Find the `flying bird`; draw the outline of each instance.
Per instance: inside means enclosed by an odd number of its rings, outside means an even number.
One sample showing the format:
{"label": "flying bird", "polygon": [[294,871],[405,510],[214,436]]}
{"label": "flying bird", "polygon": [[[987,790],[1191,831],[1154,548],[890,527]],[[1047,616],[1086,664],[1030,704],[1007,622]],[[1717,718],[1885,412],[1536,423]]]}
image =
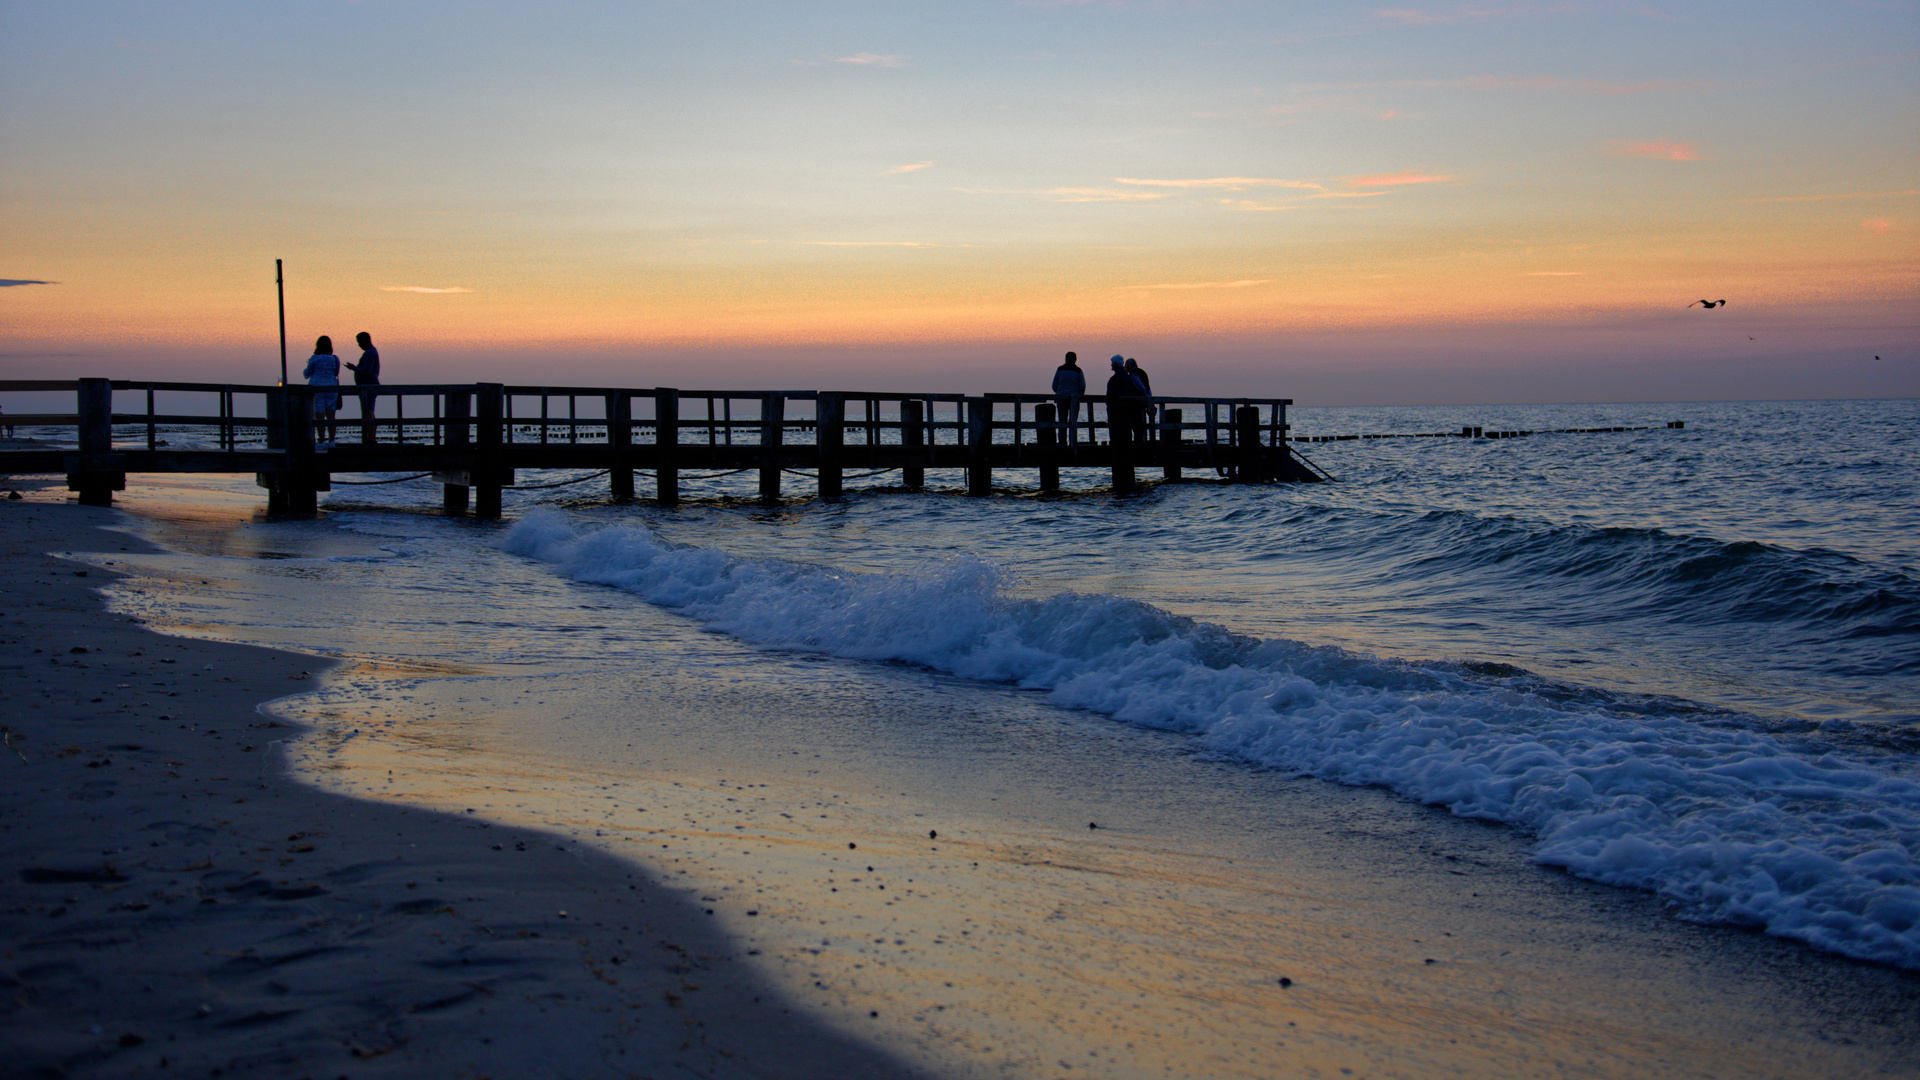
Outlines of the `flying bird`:
{"label": "flying bird", "polygon": [[1724,299],[1713,301],[1703,299],[1688,305],[1689,308],[1697,304],[1705,308],[1710,309],[1720,306],[1724,306],[1728,302]]}

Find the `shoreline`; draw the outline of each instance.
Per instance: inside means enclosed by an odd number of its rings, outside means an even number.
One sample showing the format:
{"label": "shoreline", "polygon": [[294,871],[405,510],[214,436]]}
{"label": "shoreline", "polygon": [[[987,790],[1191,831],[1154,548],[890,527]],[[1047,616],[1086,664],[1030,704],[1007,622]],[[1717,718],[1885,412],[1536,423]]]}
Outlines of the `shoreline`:
{"label": "shoreline", "polygon": [[801,1015],[742,963],[736,947],[703,913],[632,865],[549,833],[330,794],[289,777],[281,741],[299,733],[260,711],[264,703],[298,691],[328,663],[309,656],[156,634],[104,608],[95,589],[105,571],[48,557],[46,550],[142,551],[143,541],[112,532],[118,513],[47,500],[44,494],[0,506],[0,538],[11,577],[0,616],[0,659],[9,710],[0,814],[0,1053],[19,1076],[819,1076],[913,1076],[912,1070]]}
{"label": "shoreline", "polygon": [[[1738,930],[1678,924],[1647,895],[1586,883],[1523,862],[1514,836],[1379,792],[1228,768],[1237,809],[1259,807],[1242,846],[1174,828],[1167,806],[1197,792],[1159,786],[1190,766],[1140,772],[1139,787],[1034,801],[1036,777],[1001,775],[1015,762],[889,742],[893,753],[931,752],[932,771],[866,775],[856,755],[790,772],[744,752],[707,760],[752,710],[718,686],[653,677],[652,703],[632,722],[696,751],[623,775],[662,824],[645,827],[576,814],[569,830],[537,784],[580,785],[565,759],[510,746],[515,788],[426,811],[332,794],[290,776],[264,703],[314,684],[298,678],[327,662],[307,655],[157,635],[100,608],[99,567],[44,559],[36,550],[140,549],[112,512],[37,500],[0,507],[10,563],[56,607],[27,610],[15,593],[0,616],[23,686],[66,708],[57,785],[0,792],[7,940],[39,944],[1,957],[11,1011],[6,1027],[66,1043],[15,1051],[36,1064],[58,1049],[65,1075],[147,1075],[174,1044],[232,1075],[444,1075],[463,1060],[492,1075],[900,1075],[1025,1076],[1079,1075],[1534,1076],[1568,1067],[1592,1077],[1902,1075],[1920,1052],[1920,978]],[[1074,737],[1150,739],[1127,728],[1024,723],[1033,769],[1066,769]],[[26,824],[69,811],[97,818],[56,838],[94,862],[21,861],[49,832]],[[108,865],[126,881],[25,882],[13,868],[96,873]],[[454,767],[498,768],[501,751],[462,732]],[[168,704],[205,685],[225,717],[212,725]],[[962,796],[988,774],[1019,815]],[[166,827],[112,836],[134,804]],[[676,890],[660,840],[704,883]],[[364,782],[384,772],[376,751],[352,765]],[[18,744],[29,759],[55,742],[43,731]],[[413,756],[392,798],[431,804],[407,785]],[[819,716],[788,736],[820,745]],[[23,545],[21,510],[47,517]],[[408,734],[432,740],[432,726],[407,713]],[[912,1010],[950,1001],[930,1024]],[[148,972],[188,972],[164,988]],[[720,898],[718,918],[689,900]],[[608,756],[601,782],[624,770]]]}

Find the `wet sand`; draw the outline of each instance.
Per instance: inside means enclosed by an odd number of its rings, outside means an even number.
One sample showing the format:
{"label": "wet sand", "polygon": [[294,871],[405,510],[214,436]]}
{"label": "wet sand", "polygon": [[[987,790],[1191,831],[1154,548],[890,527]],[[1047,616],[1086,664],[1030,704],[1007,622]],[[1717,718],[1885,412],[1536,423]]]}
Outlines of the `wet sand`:
{"label": "wet sand", "polygon": [[[158,1063],[260,1076],[475,1074],[865,1076],[1041,1076],[1914,1076],[1920,1057],[1920,978],[1737,930],[1679,923],[1647,896],[1591,885],[1527,863],[1522,839],[1390,796],[1197,760],[1172,739],[1050,709],[1029,697],[893,668],[851,672],[834,700],[796,700],[776,678],[735,682],[658,669],[569,700],[369,658],[326,673],[313,658],[152,635],[96,608],[106,556],[65,564],[37,552],[138,547],[128,536],[88,530],[113,513],[39,502],[0,506],[15,591],[0,614],[13,700],[9,758],[25,783],[4,787],[6,1047],[69,1075],[149,1075]],[[907,706],[955,713],[944,738],[889,718]],[[300,776],[351,798],[280,778],[289,739]],[[339,691],[254,705],[316,686]]]}
{"label": "wet sand", "polygon": [[762,980],[705,912],[657,886],[634,865],[545,832],[333,795],[285,778],[284,747],[300,733],[256,708],[325,676],[315,658],[159,635],[103,610],[95,591],[108,571],[47,557],[49,551],[129,552],[144,545],[125,534],[101,532],[118,514],[69,504],[53,491],[0,506],[7,583],[0,611],[0,672],[7,700],[0,800],[0,1058],[11,1077],[601,1077],[911,1076],[911,1070],[797,1012]]}

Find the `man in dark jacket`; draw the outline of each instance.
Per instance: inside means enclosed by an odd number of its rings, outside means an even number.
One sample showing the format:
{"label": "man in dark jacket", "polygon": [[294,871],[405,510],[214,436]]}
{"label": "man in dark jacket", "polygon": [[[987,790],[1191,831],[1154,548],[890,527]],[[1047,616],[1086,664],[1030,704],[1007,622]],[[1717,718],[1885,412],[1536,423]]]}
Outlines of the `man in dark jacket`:
{"label": "man in dark jacket", "polygon": [[1066,441],[1069,445],[1078,443],[1076,427],[1080,409],[1080,399],[1086,392],[1085,372],[1077,366],[1076,352],[1070,351],[1065,354],[1064,363],[1057,368],[1052,381],[1052,391],[1056,398],[1058,414],[1056,419],[1065,425]]}
{"label": "man in dark jacket", "polygon": [[[1143,396],[1150,398],[1153,393],[1148,373],[1139,366],[1136,359],[1130,357],[1125,360],[1125,368],[1140,384]],[[1155,419],[1155,408],[1150,402],[1141,406],[1136,431],[1136,441],[1145,441],[1148,436],[1148,429]]]}
{"label": "man in dark jacket", "polygon": [[363,351],[358,362],[344,365],[354,372],[354,383],[361,388],[358,392],[360,397],[363,434],[363,442],[375,442],[374,410],[377,387],[380,381],[380,356],[371,339],[370,333],[363,331],[356,334],[356,342]]}
{"label": "man in dark jacket", "polygon": [[1108,413],[1111,443],[1116,446],[1133,443],[1140,422],[1139,417],[1146,391],[1137,378],[1127,370],[1123,356],[1116,355],[1111,358],[1112,373],[1107,383]]}

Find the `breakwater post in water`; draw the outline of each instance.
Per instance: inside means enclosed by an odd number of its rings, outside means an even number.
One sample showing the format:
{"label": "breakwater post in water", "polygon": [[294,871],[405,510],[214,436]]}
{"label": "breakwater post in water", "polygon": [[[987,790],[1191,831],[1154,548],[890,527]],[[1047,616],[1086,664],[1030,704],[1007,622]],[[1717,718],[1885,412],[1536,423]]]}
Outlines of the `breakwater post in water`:
{"label": "breakwater post in water", "polygon": [[[429,478],[441,484],[445,512],[498,518],[504,493],[525,470],[592,470],[570,484],[605,474],[610,499],[636,498],[635,472],[653,471],[660,504],[678,503],[688,469],[710,477],[757,470],[761,498],[778,500],[785,475],[812,476],[822,498],[839,497],[847,479],[897,472],[907,490],[924,489],[928,468],[960,471],[970,494],[992,494],[996,475],[1011,469],[1037,475],[1041,492],[1059,492],[1065,472],[1103,474],[1116,493],[1137,487],[1136,469],[1158,467],[1168,482],[1205,472],[1232,482],[1312,482],[1327,478],[1288,448],[1288,399],[1160,397],[1111,403],[1102,395],[1082,397],[1084,438],[1069,439],[1052,395],[645,389],[454,384],[381,385],[371,415],[357,395],[344,394],[339,431],[358,440],[316,444],[313,405],[318,387],[247,385],[94,379],[0,381],[0,393],[71,399],[74,412],[10,411],[13,425],[38,430],[35,446],[0,449],[0,473],[64,474],[83,502],[107,505],[130,473],[253,473],[273,514],[315,513],[319,494],[335,487]],[[412,474],[396,479],[348,479],[383,473]]]}
{"label": "breakwater post in water", "polygon": [[1662,428],[1649,425],[1635,426],[1614,426],[1529,430],[1484,429],[1477,425],[1463,425],[1460,431],[1387,433],[1289,436],[1288,441],[1298,443],[1310,443],[1381,439],[1428,438],[1505,439],[1548,434],[1580,434],[1633,432],[1685,428],[1685,420],[1667,421]]}

